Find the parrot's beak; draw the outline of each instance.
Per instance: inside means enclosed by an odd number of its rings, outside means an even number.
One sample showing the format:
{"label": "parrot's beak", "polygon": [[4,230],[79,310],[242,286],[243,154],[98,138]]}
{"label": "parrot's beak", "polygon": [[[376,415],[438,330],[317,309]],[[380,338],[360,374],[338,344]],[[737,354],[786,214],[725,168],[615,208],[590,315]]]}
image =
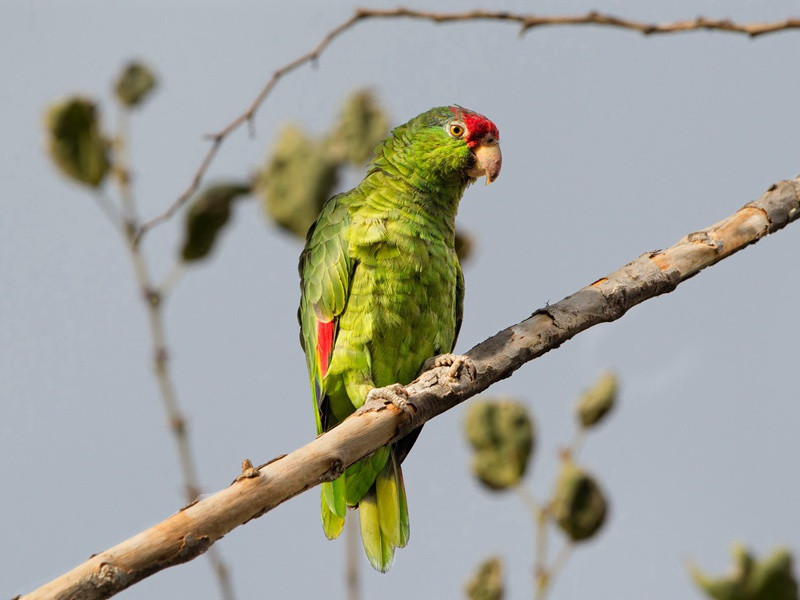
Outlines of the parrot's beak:
{"label": "parrot's beak", "polygon": [[499,175],[501,169],[502,157],[498,141],[493,137],[487,136],[481,142],[472,152],[476,160],[475,164],[468,174],[472,177],[477,178],[486,175],[486,184],[492,183]]}

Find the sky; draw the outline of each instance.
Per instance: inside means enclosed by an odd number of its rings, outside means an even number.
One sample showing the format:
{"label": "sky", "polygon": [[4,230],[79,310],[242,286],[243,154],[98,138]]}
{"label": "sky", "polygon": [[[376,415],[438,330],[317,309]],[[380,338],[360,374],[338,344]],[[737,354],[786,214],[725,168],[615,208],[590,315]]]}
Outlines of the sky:
{"label": "sky", "polygon": [[[142,58],[158,71],[161,86],[131,122],[135,198],[144,218],[159,214],[186,188],[209,146],[203,135],[218,130],[246,108],[275,69],[313,48],[325,33],[352,14],[355,4],[182,1],[5,1],[0,22],[0,132],[0,318],[0,594],[8,597],[35,589],[91,556],[164,519],[184,504],[177,459],[151,368],[147,325],[124,244],[89,194],[56,173],[44,151],[43,114],[48,103],[76,92],[98,99],[107,129],[115,124],[111,82],[127,59]],[[755,38],[710,32],[645,37],[628,31],[587,27],[540,28],[520,37],[514,25],[492,22],[440,25],[405,20],[363,22],[334,42],[316,62],[282,78],[257,115],[254,136],[240,130],[224,143],[208,174],[208,181],[245,178],[259,167],[282,124],[293,121],[315,134],[327,130],[349,91],[369,86],[398,125],[432,106],[457,103],[489,116],[500,129],[504,163],[497,183],[468,189],[457,222],[477,239],[476,255],[465,267],[467,291],[459,352],[636,258],[728,216],[777,181],[798,175],[800,31]],[[609,498],[611,514],[600,536],[576,548],[552,591],[551,598],[699,598],[685,567],[692,560],[711,573],[727,570],[731,543],[744,540],[760,556],[781,545],[800,550],[799,403],[792,377],[797,361],[800,236],[792,225],[609,324],[594,327],[488,390],[526,402],[537,422],[537,452],[525,485],[539,498],[547,497],[557,470],[556,453],[572,436],[574,399],[604,368],[616,370],[622,385],[617,411],[587,441],[579,461],[596,476]],[[257,464],[309,442],[315,433],[304,359],[297,340],[298,242],[266,221],[256,202],[244,202],[210,260],[185,272],[166,306],[167,331],[178,398],[187,416],[204,492],[219,490],[234,478],[244,457]],[[533,523],[519,497],[482,490],[469,471],[470,451],[462,435],[464,406],[429,422],[404,466],[412,535],[385,576],[360,563],[364,598],[457,597],[473,568],[489,554],[503,557],[509,598],[532,597]],[[326,542],[319,523],[318,491],[310,491],[228,534],[216,545],[231,569],[238,598],[344,598],[344,542]],[[652,22],[707,16],[757,22],[797,16],[795,3],[744,0],[658,3],[507,0],[482,7],[545,14],[576,14],[595,9]],[[156,574],[119,595],[123,598],[219,597],[205,557]],[[181,241],[180,216],[153,230],[143,249],[158,280],[169,271]],[[462,2],[437,2],[436,10],[463,10]],[[344,184],[355,185],[362,173],[352,171]]]}

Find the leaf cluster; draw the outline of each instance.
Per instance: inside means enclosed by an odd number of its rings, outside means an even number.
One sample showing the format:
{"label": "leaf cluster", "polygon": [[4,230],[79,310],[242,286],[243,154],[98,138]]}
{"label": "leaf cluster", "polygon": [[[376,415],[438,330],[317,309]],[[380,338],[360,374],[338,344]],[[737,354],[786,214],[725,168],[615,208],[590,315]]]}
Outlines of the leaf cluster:
{"label": "leaf cluster", "polygon": [[281,227],[302,239],[321,210],[324,203],[333,193],[343,169],[349,166],[361,166],[371,157],[373,149],[389,132],[389,119],[372,93],[367,90],[359,90],[346,99],[336,122],[328,133],[316,138],[297,125],[289,125],[283,128],[257,179],[256,189],[262,201],[262,205],[268,217]]}
{"label": "leaf cluster", "polygon": [[[547,503],[540,504],[520,485],[535,451],[535,426],[532,414],[525,404],[510,398],[483,398],[470,403],[464,423],[464,432],[473,449],[472,470],[479,482],[494,492],[517,489],[532,507],[531,513],[537,529],[537,597],[545,592],[553,579],[555,566],[546,566],[546,539],[550,525],[559,529],[565,538],[565,546],[590,539],[596,535],[605,521],[608,511],[608,503],[604,493],[594,477],[574,461],[580,441],[587,430],[600,424],[615,405],[618,390],[617,377],[612,373],[602,373],[593,385],[581,394],[576,405],[575,415],[576,435],[570,449],[561,452],[561,467]],[[484,562],[466,587],[468,598],[502,598],[502,564],[500,558],[495,557]]]}
{"label": "leaf cluster", "polygon": [[[47,111],[45,128],[48,154],[62,174],[77,183],[94,188],[99,188],[114,165],[113,148],[113,137],[103,130],[99,109],[95,100],[76,94],[50,106]],[[115,85],[116,96],[122,106],[129,109],[142,103],[157,85],[157,77],[150,68],[139,62],[132,62],[124,67]]]}
{"label": "leaf cluster", "polygon": [[784,548],[777,549],[768,557],[759,562],[744,546],[736,545],[733,549],[734,567],[730,576],[714,577],[704,574],[695,566],[691,566],[691,574],[696,584],[713,600],[798,600],[798,583],[794,575],[792,555]]}

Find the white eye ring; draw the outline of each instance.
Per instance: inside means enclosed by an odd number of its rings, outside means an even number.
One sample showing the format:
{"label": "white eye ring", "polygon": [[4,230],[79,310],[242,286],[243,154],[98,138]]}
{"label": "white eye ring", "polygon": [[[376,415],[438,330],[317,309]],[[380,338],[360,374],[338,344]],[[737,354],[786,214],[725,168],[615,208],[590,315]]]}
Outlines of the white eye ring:
{"label": "white eye ring", "polygon": [[466,133],[466,129],[463,123],[456,121],[449,123],[447,130],[449,135],[455,138],[460,138]]}

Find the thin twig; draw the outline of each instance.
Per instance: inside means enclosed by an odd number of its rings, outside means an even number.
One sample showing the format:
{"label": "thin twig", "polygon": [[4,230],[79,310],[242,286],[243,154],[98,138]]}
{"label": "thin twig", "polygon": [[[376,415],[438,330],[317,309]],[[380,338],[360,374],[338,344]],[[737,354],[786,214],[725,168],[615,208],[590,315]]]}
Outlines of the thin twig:
{"label": "thin twig", "polygon": [[546,596],[547,592],[551,589],[553,582],[563,569],[571,554],[573,547],[572,542],[568,540],[562,546],[550,566],[546,568],[545,572],[536,591],[535,600],[543,600]]}
{"label": "thin twig", "polygon": [[360,541],[360,531],[357,519],[353,518],[348,518],[345,523],[345,538],[346,546],[345,559],[346,563],[345,568],[345,575],[347,595],[347,600],[361,600],[361,589],[359,573],[359,569],[361,553],[359,541]]}
{"label": "thin twig", "polygon": [[118,232],[123,233],[124,227],[124,220],[121,212],[119,208],[108,195],[103,188],[99,188],[92,196],[95,202],[107,218],[112,225]]}
{"label": "thin twig", "polygon": [[539,503],[530,490],[523,485],[517,485],[514,489],[517,494],[529,510],[534,523],[535,530],[534,583],[534,588],[538,590],[541,580],[546,574],[546,567],[548,548],[547,506]]}
{"label": "thin twig", "polygon": [[664,34],[703,30],[713,30],[746,35],[752,38],[777,32],[800,28],[800,18],[789,18],[773,22],[757,23],[736,23],[728,19],[708,19],[703,17],[664,23],[651,23],[621,18],[593,11],[582,15],[546,16],[498,11],[434,12],[404,8],[385,10],[360,8],[355,10],[353,15],[328,32],[312,50],[299,56],[275,71],[259,93],[245,110],[217,132],[206,136],[211,141],[211,145],[189,184],[176,200],[162,213],[142,224],[136,234],[137,242],[152,228],[169,219],[183,206],[196,191],[225,139],[245,123],[253,130],[255,114],[282,77],[310,62],[315,62],[334,40],[360,22],[370,20],[405,18],[442,23],[464,22],[492,20],[512,23],[520,26],[520,36],[534,28],[549,26],[592,25],[618,28],[639,32],[645,35]]}
{"label": "thin twig", "polygon": [[541,510],[541,506],[531,492],[524,485],[520,484],[514,487],[514,489],[517,494],[528,509],[534,519],[537,518]]}
{"label": "thin twig", "polygon": [[540,506],[535,520],[536,526],[536,538],[534,566],[535,586],[535,597],[546,588],[549,575],[546,568],[548,553],[549,532],[548,523],[548,506]]}
{"label": "thin twig", "polygon": [[[128,111],[122,106],[119,111],[117,136],[114,145],[114,174],[119,190],[124,221],[123,234],[129,253],[138,287],[147,312],[152,348],[152,357],[155,375],[170,427],[177,447],[186,501],[191,503],[200,495],[200,489],[196,466],[188,435],[185,418],[180,409],[169,367],[169,356],[163,316],[164,293],[153,285],[148,265],[137,239],[138,219],[135,201],[133,194],[127,149],[129,145]],[[220,589],[222,600],[234,600],[235,596],[227,567],[216,548],[211,548],[208,557]]]}
{"label": "thin twig", "polygon": [[392,405],[365,405],[335,427],[304,446],[257,469],[247,466],[230,486],[184,508],[158,524],[95,556],[22,598],[29,600],[79,597],[85,600],[107,598],[164,569],[190,560],[207,551],[213,543],[237,527],[264,514],[289,499],[325,481],[331,481],[340,476],[348,466],[405,435],[430,420],[511,375],[524,364],[556,348],[591,326],[620,319],[628,310],[644,301],[670,292],[697,273],[800,218],[800,177],[773,185],[757,201],[749,203],[729,217],[701,231],[691,233],[666,250],[647,253],[558,302],[536,311],[531,317],[509,327],[481,343],[466,353],[475,366],[475,378],[464,375],[455,383],[445,367],[429,370],[406,387],[408,411],[400,411]]}
{"label": "thin twig", "polygon": [[162,302],[168,298],[172,293],[177,284],[181,279],[185,272],[185,265],[183,261],[177,260],[162,281],[158,289],[160,290]]}
{"label": "thin twig", "polygon": [[572,457],[577,457],[584,444],[587,430],[585,426],[579,425],[575,431],[572,439],[566,451]]}

